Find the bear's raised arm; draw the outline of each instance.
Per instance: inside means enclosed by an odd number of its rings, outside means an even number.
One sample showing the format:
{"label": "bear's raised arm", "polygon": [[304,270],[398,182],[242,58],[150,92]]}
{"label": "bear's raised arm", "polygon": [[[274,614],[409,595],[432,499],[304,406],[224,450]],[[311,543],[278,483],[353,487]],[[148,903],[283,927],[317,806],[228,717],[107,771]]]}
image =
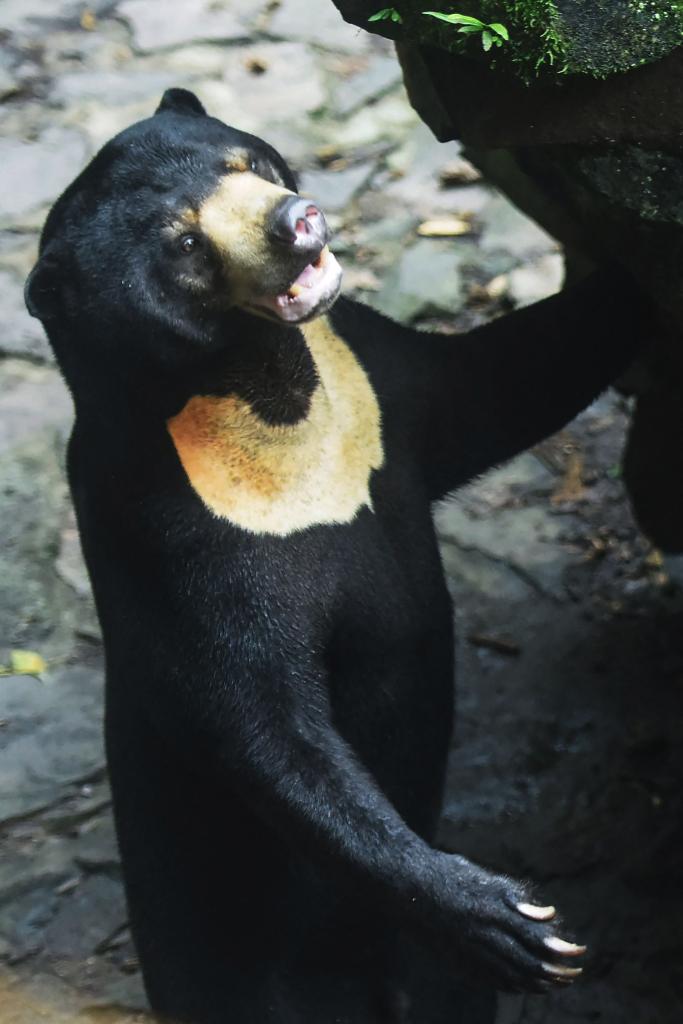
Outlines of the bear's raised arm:
{"label": "bear's raised arm", "polygon": [[564,426],[603,391],[629,364],[643,347],[654,328],[651,304],[622,273],[602,270],[553,297],[500,318],[463,336],[422,336],[414,346],[415,382],[423,408],[419,428],[423,433],[423,456],[431,498],[438,499],[480,473],[528,448]]}

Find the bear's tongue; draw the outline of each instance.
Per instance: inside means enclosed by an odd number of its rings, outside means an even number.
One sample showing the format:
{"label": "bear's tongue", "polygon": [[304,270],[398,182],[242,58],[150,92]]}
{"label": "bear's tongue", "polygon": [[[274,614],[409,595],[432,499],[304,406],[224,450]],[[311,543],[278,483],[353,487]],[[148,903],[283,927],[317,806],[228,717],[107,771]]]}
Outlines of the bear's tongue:
{"label": "bear's tongue", "polygon": [[286,294],[289,296],[295,297],[301,293],[302,288],[307,287],[312,287],[318,278],[323,267],[323,253],[321,253],[317,260],[313,263],[306,266],[293,283]]}
{"label": "bear's tongue", "polygon": [[325,278],[326,272],[335,261],[327,245],[322,250],[316,260],[306,266],[292,283],[287,291],[277,296],[277,302],[284,302],[299,298],[305,298],[305,290],[315,290]]}

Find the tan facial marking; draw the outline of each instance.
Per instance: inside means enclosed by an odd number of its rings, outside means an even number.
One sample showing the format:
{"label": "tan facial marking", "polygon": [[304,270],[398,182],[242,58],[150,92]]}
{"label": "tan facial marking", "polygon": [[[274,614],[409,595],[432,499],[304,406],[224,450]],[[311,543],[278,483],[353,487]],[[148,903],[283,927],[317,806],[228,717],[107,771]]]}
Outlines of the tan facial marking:
{"label": "tan facial marking", "polygon": [[210,240],[224,261],[229,272],[234,302],[254,293],[272,258],[271,248],[267,240],[265,228],[268,215],[282,198],[293,193],[250,172],[238,174],[229,174],[222,178],[218,186],[200,207],[198,217],[199,227]]}
{"label": "tan facial marking", "polygon": [[369,486],[371,471],[383,465],[380,412],[377,399],[365,372],[343,340],[333,331],[326,317],[300,326],[317,367],[319,384],[314,392],[307,417],[293,426],[270,426],[241,397],[194,396],[167,425],[182,465],[194,490],[210,510],[249,532],[284,536],[313,525],[351,522],[362,506],[372,507]]}
{"label": "tan facial marking", "polygon": [[226,157],[226,168],[230,171],[241,173],[243,173],[249,170],[249,160],[246,153],[237,151],[229,151]]}

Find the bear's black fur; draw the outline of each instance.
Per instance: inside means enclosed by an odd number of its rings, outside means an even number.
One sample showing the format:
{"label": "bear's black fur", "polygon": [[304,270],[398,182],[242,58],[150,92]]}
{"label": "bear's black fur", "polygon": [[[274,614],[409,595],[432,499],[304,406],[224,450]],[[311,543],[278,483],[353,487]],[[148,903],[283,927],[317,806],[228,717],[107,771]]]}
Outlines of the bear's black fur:
{"label": "bear's black fur", "polygon": [[[151,1003],[158,1012],[194,1024],[301,1024],[490,1021],[496,987],[535,990],[568,980],[569,949],[558,946],[550,909],[530,908],[526,887],[433,847],[451,730],[453,679],[452,616],[431,518],[432,502],[564,425],[625,367],[645,333],[648,311],[639,295],[608,273],[457,339],[416,333],[348,299],[335,300],[338,278],[320,210],[294,197],[295,179],[279,155],[262,142],[208,117],[192,94],[172,89],[155,114],[110,141],[56,203],[44,228],[40,258],[27,284],[28,307],[45,325],[77,407],[67,467],[107,650],[106,743],[131,922]],[[475,964],[486,984],[469,994],[462,980]]]}

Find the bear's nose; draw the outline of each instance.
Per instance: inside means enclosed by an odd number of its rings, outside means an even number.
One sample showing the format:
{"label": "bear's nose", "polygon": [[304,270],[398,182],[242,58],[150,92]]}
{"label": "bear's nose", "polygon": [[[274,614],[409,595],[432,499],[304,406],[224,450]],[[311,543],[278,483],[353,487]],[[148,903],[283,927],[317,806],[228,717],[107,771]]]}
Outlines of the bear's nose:
{"label": "bear's nose", "polygon": [[329,231],[322,211],[314,204],[297,196],[289,196],[277,205],[270,218],[267,228],[269,235],[275,240],[313,257],[320,253],[329,240]]}

